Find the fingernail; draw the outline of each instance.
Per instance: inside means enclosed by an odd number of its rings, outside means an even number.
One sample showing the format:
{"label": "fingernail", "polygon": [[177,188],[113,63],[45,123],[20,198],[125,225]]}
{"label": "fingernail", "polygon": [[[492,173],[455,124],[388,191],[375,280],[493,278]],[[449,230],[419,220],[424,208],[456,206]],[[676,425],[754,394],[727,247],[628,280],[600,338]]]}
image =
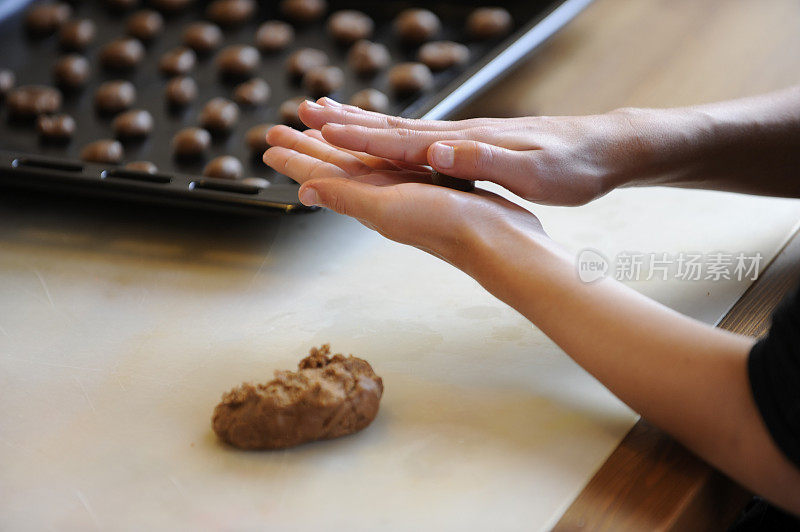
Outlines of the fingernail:
{"label": "fingernail", "polygon": [[323,106],[315,102],[308,100],[305,102],[308,107],[315,110],[319,110],[323,109]]}
{"label": "fingernail", "polygon": [[342,130],[345,126],[341,124],[335,123],[327,123],[323,126],[331,130]]}
{"label": "fingernail", "polygon": [[300,202],[307,206],[321,205],[320,199],[318,194],[316,190],[309,187],[301,190],[299,194],[299,198]]}
{"label": "fingernail", "polygon": [[334,107],[341,107],[340,103],[328,97],[324,97],[323,96],[322,101],[325,105],[328,105]]}
{"label": "fingernail", "polygon": [[438,168],[444,168],[448,169],[454,167],[454,148],[451,146],[443,144],[435,144],[433,151],[433,161]]}

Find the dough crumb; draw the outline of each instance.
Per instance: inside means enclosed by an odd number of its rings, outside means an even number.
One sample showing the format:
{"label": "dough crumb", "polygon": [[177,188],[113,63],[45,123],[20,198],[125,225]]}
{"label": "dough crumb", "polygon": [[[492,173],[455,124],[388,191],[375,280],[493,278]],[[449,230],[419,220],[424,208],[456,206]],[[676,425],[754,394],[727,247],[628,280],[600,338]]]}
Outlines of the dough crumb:
{"label": "dough crumb", "polygon": [[221,402],[216,406],[212,419],[213,431],[224,441],[241,449],[283,449],[316,440],[330,439],[354,433],[368,426],[377,414],[383,391],[383,380],[376,375],[368,362],[352,356],[330,355],[330,345],[326,344],[319,348],[312,348],[308,356],[299,362],[297,371],[275,371],[275,379],[265,384],[244,383],[223,395]]}

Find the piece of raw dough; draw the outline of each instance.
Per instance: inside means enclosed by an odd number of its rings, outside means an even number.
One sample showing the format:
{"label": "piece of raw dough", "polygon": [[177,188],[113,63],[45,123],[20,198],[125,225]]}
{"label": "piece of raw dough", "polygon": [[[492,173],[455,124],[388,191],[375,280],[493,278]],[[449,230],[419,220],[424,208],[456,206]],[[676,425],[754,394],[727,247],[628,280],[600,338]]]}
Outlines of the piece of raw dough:
{"label": "piece of raw dough", "polygon": [[345,357],[339,353],[330,357],[330,346],[326,344],[319,348],[312,348],[309,355],[299,362],[297,371],[276,371],[274,379],[265,385],[245,383],[225,394],[215,409],[212,420],[213,431],[225,442],[242,449],[277,449],[290,447],[314,440],[330,439],[354,433],[368,426],[377,414],[383,390],[382,379],[376,375],[367,361],[351,356]]}

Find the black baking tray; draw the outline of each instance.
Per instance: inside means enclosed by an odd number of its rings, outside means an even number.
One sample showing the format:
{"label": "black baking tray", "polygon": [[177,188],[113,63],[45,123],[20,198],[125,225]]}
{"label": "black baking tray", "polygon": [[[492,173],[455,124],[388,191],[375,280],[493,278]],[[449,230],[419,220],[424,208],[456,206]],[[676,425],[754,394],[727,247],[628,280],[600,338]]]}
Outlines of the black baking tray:
{"label": "black baking tray", "polygon": [[[371,79],[359,79],[346,68],[346,48],[336,45],[326,33],[323,21],[296,28],[297,38],[288,51],[263,57],[256,75],[266,79],[273,92],[267,105],[254,109],[244,109],[237,128],[227,137],[215,138],[208,157],[231,153],[245,165],[245,176],[267,179],[269,186],[260,187],[240,182],[199,177],[205,161],[182,161],[173,159],[169,142],[176,131],[197,124],[197,116],[204,103],[215,96],[231,97],[234,85],[218,77],[212,56],[201,57],[193,74],[201,90],[195,103],[178,112],[167,107],[163,94],[166,79],[159,72],[156,64],[163,53],[179,45],[183,26],[202,17],[207,1],[199,1],[187,12],[166,17],[166,31],[147,46],[146,60],[130,73],[105,71],[98,63],[97,54],[101,45],[124,34],[125,13],[109,10],[101,0],[72,1],[74,16],[93,18],[99,31],[93,44],[85,53],[92,65],[92,75],[85,89],[65,95],[62,111],[71,114],[79,124],[75,137],[67,144],[42,143],[31,124],[10,119],[4,105],[0,104],[0,186],[20,187],[60,193],[71,193],[246,213],[300,212],[310,210],[297,201],[297,184],[269,168],[246,148],[243,135],[253,124],[278,122],[277,108],[285,99],[304,95],[301,87],[289,79],[284,66],[287,56],[297,47],[308,46],[326,50],[332,63],[342,67],[347,76],[344,88],[330,97],[346,102],[354,92],[372,86],[390,95],[392,114],[415,118],[445,119],[552,35],[592,1],[588,0],[537,0],[502,4],[512,13],[516,25],[513,33],[505,39],[486,42],[470,42],[462,31],[466,17],[480,2],[469,1],[432,3],[399,1],[370,2],[358,1],[331,1],[330,11],[347,8],[361,9],[376,20],[375,40],[388,46],[393,63],[415,59],[416,50],[401,46],[391,31],[391,23],[396,14],[407,7],[424,6],[439,14],[444,26],[439,38],[463,42],[470,47],[471,59],[469,64],[434,75],[434,88],[415,97],[395,98],[389,89],[385,71]],[[137,88],[136,108],[149,109],[156,121],[155,131],[146,140],[125,144],[125,160],[149,160],[160,168],[155,176],[122,170],[117,166],[81,162],[78,157],[81,146],[100,138],[113,138],[110,117],[96,113],[92,99],[98,84],[109,79],[129,79]],[[0,0],[0,67],[14,70],[18,85],[37,84],[53,85],[51,67],[61,52],[55,35],[36,39],[25,32],[24,15],[31,2],[26,0]],[[225,44],[252,43],[257,26],[265,19],[282,18],[274,2],[260,2],[258,16],[245,26],[225,31]]]}

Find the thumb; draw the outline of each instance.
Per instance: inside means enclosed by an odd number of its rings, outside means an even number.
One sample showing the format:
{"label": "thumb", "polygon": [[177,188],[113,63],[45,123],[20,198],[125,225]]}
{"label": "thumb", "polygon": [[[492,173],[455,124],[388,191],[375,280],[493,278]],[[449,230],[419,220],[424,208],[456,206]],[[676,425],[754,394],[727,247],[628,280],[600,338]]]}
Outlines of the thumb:
{"label": "thumb", "polygon": [[366,183],[360,182],[345,178],[319,178],[310,180],[302,184],[298,193],[300,201],[305,205],[326,207],[340,214],[353,217],[363,222],[367,222],[371,225],[376,225],[381,214],[380,203],[380,187]]}
{"label": "thumb", "polygon": [[501,185],[526,199],[536,201],[543,197],[541,182],[537,175],[534,157],[530,151],[517,151],[473,140],[452,140],[433,143],[427,150],[427,162],[436,170],[444,174],[459,178],[473,180],[489,180]]}

